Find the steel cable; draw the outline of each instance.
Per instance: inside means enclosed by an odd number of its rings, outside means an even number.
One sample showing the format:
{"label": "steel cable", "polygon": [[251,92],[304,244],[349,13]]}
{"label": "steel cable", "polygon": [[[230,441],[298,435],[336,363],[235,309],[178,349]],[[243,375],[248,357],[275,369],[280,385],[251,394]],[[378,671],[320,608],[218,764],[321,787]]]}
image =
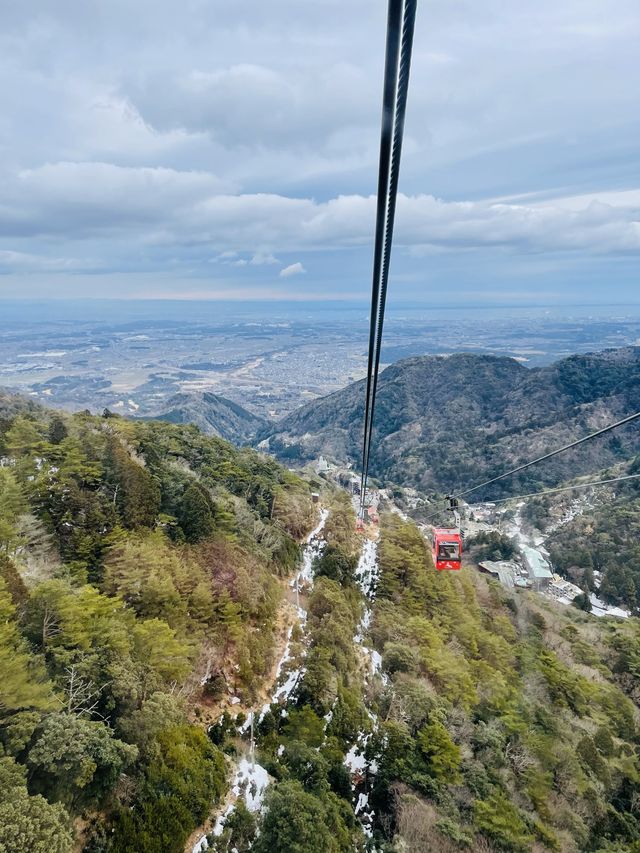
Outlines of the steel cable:
{"label": "steel cable", "polygon": [[399,174],[417,4],[417,0],[390,0],[388,15],[378,187],[369,341],[368,363],[363,440],[360,517],[364,515],[380,358],[391,250],[392,245]]}
{"label": "steel cable", "polygon": [[452,498],[459,498],[523,470],[557,455],[616,428],[640,418],[640,412],[638,412],[606,426],[601,429],[539,457],[531,461],[483,482],[463,491],[453,494]]}

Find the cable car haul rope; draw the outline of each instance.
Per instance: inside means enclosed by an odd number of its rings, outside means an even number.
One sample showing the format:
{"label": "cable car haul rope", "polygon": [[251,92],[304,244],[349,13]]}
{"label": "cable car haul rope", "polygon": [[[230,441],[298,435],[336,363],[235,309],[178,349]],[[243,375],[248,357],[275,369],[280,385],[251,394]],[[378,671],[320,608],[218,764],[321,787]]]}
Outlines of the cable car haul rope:
{"label": "cable car haul rope", "polygon": [[[360,503],[358,525],[362,529],[365,512],[372,436],[392,243],[395,219],[396,204],[417,5],[417,0],[389,0],[387,26],[375,233],[366,391],[364,417]],[[519,466],[447,497],[449,510],[455,512],[456,528],[438,528],[434,530],[434,562],[437,568],[460,568],[462,542],[459,528],[458,499],[521,471],[640,418],[637,412]],[[585,484],[554,488],[513,498],[499,498],[495,503],[629,480],[640,477],[634,474]]]}
{"label": "cable car haul rope", "polygon": [[360,521],[364,516],[372,432],[380,357],[391,249],[393,237],[398,183],[413,41],[417,0],[389,0],[386,45],[377,201],[368,360],[362,459]]}
{"label": "cable car haul rope", "polygon": [[[468,488],[447,497],[448,509],[456,511],[458,507],[458,499],[509,476],[520,472],[532,466],[582,444],[587,441],[600,436],[640,418],[640,412],[636,412],[587,435],[494,477]],[[546,489],[536,492],[508,497],[488,500],[492,503],[503,503],[515,500],[520,500],[593,486],[606,485],[613,483],[640,478],[640,474],[631,474],[618,477],[584,483]],[[428,517],[427,521],[441,514],[437,513]]]}
{"label": "cable car haul rope", "polygon": [[453,497],[460,498],[497,481],[524,470],[534,465],[575,447],[591,439],[595,438],[621,426],[640,418],[640,412],[635,413],[608,425],[577,440],[563,446],[545,454],[515,468],[460,492],[456,493]]}

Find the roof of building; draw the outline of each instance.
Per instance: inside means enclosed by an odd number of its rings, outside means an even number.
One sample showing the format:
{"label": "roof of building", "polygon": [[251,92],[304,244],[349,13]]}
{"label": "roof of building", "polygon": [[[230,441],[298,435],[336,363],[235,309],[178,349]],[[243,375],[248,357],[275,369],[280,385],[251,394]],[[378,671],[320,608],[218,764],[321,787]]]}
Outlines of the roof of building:
{"label": "roof of building", "polygon": [[487,560],[479,563],[480,567],[498,577],[504,587],[512,588],[516,582],[518,568],[516,564],[510,561],[491,561]]}
{"label": "roof of building", "polygon": [[539,551],[526,545],[522,545],[521,550],[529,572],[534,578],[539,579],[546,578],[551,579],[553,575],[550,564],[546,560]]}

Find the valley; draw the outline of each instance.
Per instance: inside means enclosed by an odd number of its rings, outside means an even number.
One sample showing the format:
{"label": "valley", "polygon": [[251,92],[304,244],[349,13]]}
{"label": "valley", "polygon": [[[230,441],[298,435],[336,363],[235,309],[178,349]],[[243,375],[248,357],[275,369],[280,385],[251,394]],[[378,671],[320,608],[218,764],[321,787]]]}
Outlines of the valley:
{"label": "valley", "polygon": [[[366,374],[367,304],[285,303],[278,305],[218,303],[90,301],[31,304],[0,300],[0,383],[44,403],[72,411],[87,409],[98,414],[105,408],[121,414],[153,417],[171,411],[171,398],[199,400],[206,393],[223,397],[262,419],[279,420],[308,402],[338,390]],[[421,354],[448,354],[462,350],[478,354],[511,356],[529,367],[541,366],[572,353],[636,344],[640,337],[640,318],[636,308],[494,309],[429,309],[391,305],[382,356],[385,364]]]}
{"label": "valley", "polygon": [[[189,422],[203,416],[196,403],[174,422],[54,412],[27,398],[4,394],[0,399],[0,593],[7,629],[0,637],[0,656],[10,677],[0,687],[1,771],[11,774],[11,820],[36,853],[41,842],[63,853],[174,853],[367,852],[375,850],[595,853],[632,849],[640,834],[635,812],[638,781],[638,621],[625,605],[637,578],[632,538],[615,540],[628,559],[620,576],[604,521],[637,500],[635,481],[575,495],[499,504],[483,499],[463,507],[466,558],[461,572],[435,572],[426,533],[445,503],[438,488],[404,484],[376,469],[365,533],[356,535],[357,480],[347,454],[308,461],[294,474],[266,455],[206,434]],[[459,398],[483,405],[472,384],[452,399],[437,396],[467,372],[488,377],[498,446],[518,433],[519,401],[535,399],[535,381],[546,387],[547,399],[573,400],[574,429],[633,401],[637,350],[625,349],[528,370],[512,360],[473,355],[411,359],[387,369],[381,389],[381,428],[392,403],[410,424],[427,414],[434,394],[459,415]],[[613,475],[633,469],[634,430],[589,458]],[[84,790],[77,771],[61,761],[74,738],[76,761],[96,755],[91,787]],[[211,427],[221,433],[239,413],[225,401],[203,399],[215,414]],[[422,464],[456,447],[436,430]],[[548,584],[530,567],[542,556],[564,574]],[[529,447],[553,437],[554,412],[548,411]],[[578,588],[600,618],[568,603]],[[584,525],[580,549],[571,551],[571,537]],[[327,433],[304,433],[324,449]],[[311,405],[335,409],[334,395]],[[562,464],[546,476],[564,482]],[[402,428],[389,431],[388,448]],[[42,822],[27,818],[38,807]]]}

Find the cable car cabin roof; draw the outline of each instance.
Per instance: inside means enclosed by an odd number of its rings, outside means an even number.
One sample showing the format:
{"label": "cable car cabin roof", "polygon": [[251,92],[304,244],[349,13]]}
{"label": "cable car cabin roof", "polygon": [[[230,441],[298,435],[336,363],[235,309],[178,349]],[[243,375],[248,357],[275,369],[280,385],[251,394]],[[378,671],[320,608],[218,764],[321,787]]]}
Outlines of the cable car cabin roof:
{"label": "cable car cabin roof", "polygon": [[460,539],[460,532],[455,528],[433,528],[433,535],[438,538],[446,539],[447,537],[453,540]]}

